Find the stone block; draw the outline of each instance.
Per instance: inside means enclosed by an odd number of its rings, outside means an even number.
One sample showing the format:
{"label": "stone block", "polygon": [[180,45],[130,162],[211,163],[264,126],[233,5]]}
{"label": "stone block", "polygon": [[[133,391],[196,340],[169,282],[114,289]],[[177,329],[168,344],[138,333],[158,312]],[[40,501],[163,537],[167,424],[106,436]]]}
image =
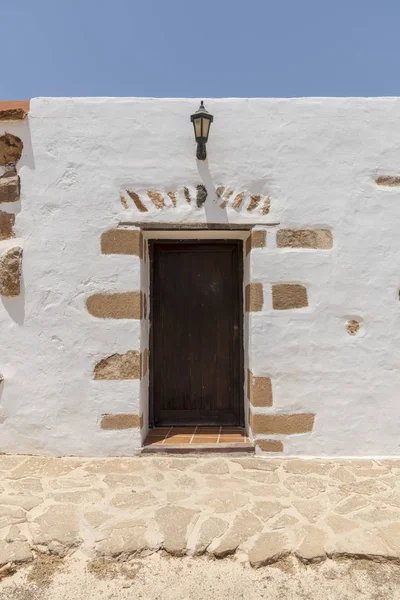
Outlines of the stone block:
{"label": "stone block", "polygon": [[139,212],[148,212],[148,210],[145,206],[136,192],[130,190],[126,190],[129,196],[133,201],[135,205]]}
{"label": "stone block", "polygon": [[311,229],[307,230],[283,229],[278,231],[276,239],[277,243],[277,247],[282,248],[288,247],[295,248],[318,249],[331,249],[333,244],[332,232],[327,229]]}
{"label": "stone block", "polygon": [[395,187],[400,186],[400,176],[389,176],[383,175],[385,176],[378,176],[376,179],[376,184],[382,186]]}
{"label": "stone block", "polygon": [[156,208],[161,209],[163,209],[165,205],[163,196],[160,192],[151,190],[148,190],[147,194]]}
{"label": "stone block", "polygon": [[30,104],[29,100],[27,101],[0,101],[0,121],[11,121],[22,120],[26,118],[28,111],[29,113]]}
{"label": "stone block", "polygon": [[315,415],[302,413],[284,415],[286,414],[266,414],[254,413],[250,411],[250,424],[253,434],[278,435],[288,435],[306,433],[312,431],[315,419]]}
{"label": "stone block", "polygon": [[19,176],[13,174],[13,171],[10,175],[7,173],[0,178],[0,203],[16,202],[20,200],[20,181]]}
{"label": "stone block", "polygon": [[13,230],[13,226],[15,222],[15,215],[12,213],[8,213],[0,210],[0,241],[10,239],[15,237]]}
{"label": "stone block", "polygon": [[118,430],[136,428],[141,428],[143,424],[143,415],[140,416],[135,414],[107,414],[102,416],[101,423],[101,428],[108,430]]}
{"label": "stone block", "polygon": [[20,158],[22,153],[23,147],[22,140],[18,137],[8,133],[0,136],[0,165],[4,166],[5,165],[15,164]]}
{"label": "stone block", "polygon": [[10,563],[19,563],[28,562],[32,560],[32,552],[28,543],[26,542],[16,541],[10,543],[4,542],[0,542],[0,566]]}
{"label": "stone block", "polygon": [[246,286],[245,295],[245,308],[246,312],[258,312],[262,310],[263,304],[263,287],[261,283],[255,282],[256,283],[251,283]]}
{"label": "stone block", "polygon": [[253,248],[262,248],[266,246],[267,232],[263,230],[259,230],[257,231],[252,231],[249,237],[247,238],[245,246],[246,252],[246,257]]}
{"label": "stone block", "polygon": [[101,237],[101,250],[103,254],[120,254],[141,256],[141,235],[140,230],[119,229],[115,229],[104,232]]}
{"label": "stone block", "polygon": [[163,547],[168,553],[179,556],[186,554],[187,535],[189,526],[193,520],[197,520],[199,513],[198,511],[182,507],[176,505],[174,506],[167,506],[160,508],[155,512],[154,519],[164,538]]}
{"label": "stone block", "polygon": [[125,292],[123,293],[110,293],[112,294],[103,293],[95,294],[86,299],[86,306],[89,313],[96,317],[101,318],[128,319],[141,319],[141,301],[140,292]]}
{"label": "stone block", "polygon": [[272,293],[273,309],[278,310],[283,310],[304,308],[308,306],[307,288],[303,285],[297,284],[274,284],[272,287]]}
{"label": "stone block", "polygon": [[129,351],[125,354],[114,354],[102,360],[95,366],[94,373],[94,379],[99,380],[121,380],[140,379],[140,353],[137,351]]}
{"label": "stone block", "polygon": [[201,525],[195,545],[194,552],[195,555],[200,555],[204,553],[213,541],[222,536],[226,531],[228,527],[228,523],[219,518],[211,517],[204,521]]}
{"label": "stone block", "polygon": [[248,374],[248,397],[251,404],[256,407],[268,407],[272,406],[273,401],[272,390],[272,386],[271,381],[269,377],[255,377],[249,369]]}
{"label": "stone block", "polygon": [[21,268],[23,251],[21,247],[14,247],[9,250],[1,257],[0,264],[0,295],[7,297],[17,297],[20,293]]}
{"label": "stone block", "polygon": [[266,452],[271,452],[275,453],[279,452],[283,452],[284,446],[283,448],[283,443],[279,440],[255,440],[255,444],[261,451]]}
{"label": "stone block", "polygon": [[288,555],[289,545],[287,537],[279,533],[262,533],[255,541],[249,551],[249,563],[255,568],[259,568],[259,567],[274,563]]}
{"label": "stone block", "polygon": [[296,556],[304,563],[313,563],[323,561],[326,557],[325,547],[327,539],[327,533],[324,531],[315,527],[308,527],[305,531],[305,536],[296,552]]}
{"label": "stone block", "polygon": [[147,375],[148,369],[148,349],[146,348],[141,355],[141,377],[143,378]]}
{"label": "stone block", "polygon": [[141,307],[140,318],[142,319],[146,319],[147,317],[147,296],[145,292],[141,291],[140,294]]}
{"label": "stone block", "polygon": [[27,113],[21,108],[9,108],[11,109],[0,110],[0,121],[9,121],[24,120],[27,115]]}
{"label": "stone block", "polygon": [[62,557],[66,556],[69,550],[78,546],[82,541],[79,534],[80,526],[78,515],[78,507],[70,504],[59,504],[55,505],[51,505],[47,508],[46,512],[36,517],[31,523],[32,541],[35,546],[39,545],[47,547],[50,553],[56,554]]}
{"label": "stone block", "polygon": [[251,212],[257,208],[261,200],[261,196],[259,195],[254,194],[250,196],[250,201],[247,208],[248,211]]}

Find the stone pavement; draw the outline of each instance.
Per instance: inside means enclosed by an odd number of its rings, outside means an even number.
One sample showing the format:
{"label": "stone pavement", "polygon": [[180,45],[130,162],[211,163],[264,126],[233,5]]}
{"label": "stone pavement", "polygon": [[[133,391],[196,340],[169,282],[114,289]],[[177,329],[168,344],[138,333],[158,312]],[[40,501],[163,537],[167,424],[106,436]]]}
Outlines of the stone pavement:
{"label": "stone pavement", "polygon": [[30,561],[38,554],[49,553],[64,557],[78,549],[90,558],[125,558],[153,553],[160,550],[178,556],[208,554],[218,559],[235,554],[237,559],[257,567],[275,562],[291,553],[304,562],[320,561],[327,557],[348,556],[400,560],[400,461],[271,459],[254,457],[172,457],[149,456],[126,458],[92,459],[9,456],[2,455],[0,461],[0,576],[16,564]]}

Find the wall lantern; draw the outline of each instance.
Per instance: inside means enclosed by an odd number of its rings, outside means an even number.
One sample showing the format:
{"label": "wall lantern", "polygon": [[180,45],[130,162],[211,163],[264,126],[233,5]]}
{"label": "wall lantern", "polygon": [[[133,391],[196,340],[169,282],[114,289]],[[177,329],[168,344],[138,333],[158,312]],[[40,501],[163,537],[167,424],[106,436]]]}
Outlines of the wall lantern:
{"label": "wall lantern", "polygon": [[201,101],[201,104],[198,110],[190,117],[194,127],[195,138],[197,143],[197,151],[196,155],[198,160],[205,160],[207,156],[206,149],[206,144],[208,140],[209,131],[210,125],[213,121],[213,116],[205,109],[203,101]]}

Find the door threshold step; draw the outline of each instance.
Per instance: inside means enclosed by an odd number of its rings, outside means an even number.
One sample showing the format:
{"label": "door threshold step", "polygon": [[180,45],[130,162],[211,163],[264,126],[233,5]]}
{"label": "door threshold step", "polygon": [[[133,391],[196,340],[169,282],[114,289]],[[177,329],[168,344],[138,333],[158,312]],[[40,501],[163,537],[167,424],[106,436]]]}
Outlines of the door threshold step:
{"label": "door threshold step", "polygon": [[199,454],[216,453],[220,454],[241,453],[255,453],[255,446],[251,443],[245,443],[241,442],[237,443],[231,442],[233,443],[187,444],[170,444],[166,445],[162,444],[150,444],[143,447],[141,453],[144,454]]}

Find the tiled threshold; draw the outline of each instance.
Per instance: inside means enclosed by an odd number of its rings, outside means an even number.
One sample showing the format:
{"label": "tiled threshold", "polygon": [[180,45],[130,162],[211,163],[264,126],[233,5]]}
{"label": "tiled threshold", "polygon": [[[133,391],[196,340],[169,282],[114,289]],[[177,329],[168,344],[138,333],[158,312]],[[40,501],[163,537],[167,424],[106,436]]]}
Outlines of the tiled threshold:
{"label": "tiled threshold", "polygon": [[180,454],[197,453],[227,453],[254,452],[254,447],[250,440],[246,435],[244,429],[239,427],[209,427],[203,426],[187,427],[178,426],[174,427],[161,427],[150,430],[144,444],[142,453],[176,453]]}

